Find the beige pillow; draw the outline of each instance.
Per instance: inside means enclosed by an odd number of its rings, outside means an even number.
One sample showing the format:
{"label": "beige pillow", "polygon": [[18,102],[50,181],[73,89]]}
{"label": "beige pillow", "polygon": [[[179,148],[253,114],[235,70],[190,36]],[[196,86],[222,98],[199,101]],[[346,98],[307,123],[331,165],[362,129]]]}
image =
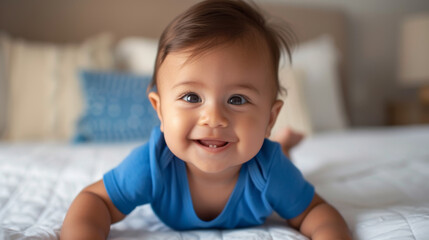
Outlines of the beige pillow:
{"label": "beige pillow", "polygon": [[6,132],[5,139],[14,141],[23,140],[66,140],[71,138],[73,134],[75,123],[82,109],[82,101],[78,75],[80,69],[107,69],[112,67],[113,61],[111,48],[113,39],[109,34],[103,34],[87,40],[80,44],[65,44],[61,45],[49,43],[30,42],[18,39],[8,39],[9,43],[8,68],[8,98]]}
{"label": "beige pillow", "polygon": [[283,100],[284,104],[279,114],[276,122],[272,130],[271,136],[275,136],[279,131],[287,127],[304,134],[308,136],[313,133],[313,129],[311,123],[311,119],[308,110],[303,87],[303,83],[305,79],[305,75],[304,71],[297,69],[286,68],[282,68],[279,72],[279,77],[281,86],[286,87],[287,93],[279,97],[279,99]]}

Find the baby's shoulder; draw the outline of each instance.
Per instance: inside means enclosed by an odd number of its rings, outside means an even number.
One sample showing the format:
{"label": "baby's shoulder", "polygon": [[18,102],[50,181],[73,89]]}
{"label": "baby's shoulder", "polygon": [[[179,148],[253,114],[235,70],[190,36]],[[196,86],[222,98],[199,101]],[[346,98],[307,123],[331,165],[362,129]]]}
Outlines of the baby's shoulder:
{"label": "baby's shoulder", "polygon": [[258,185],[262,187],[267,180],[273,167],[277,166],[277,162],[282,161],[282,154],[280,146],[278,143],[267,139],[265,139],[263,144],[260,150],[254,158],[253,160],[248,163],[249,171],[250,175],[254,182]]}
{"label": "baby's shoulder", "polygon": [[279,143],[272,141],[268,139],[265,139],[263,144],[260,150],[257,154],[255,158],[258,164],[264,169],[269,169],[272,165],[274,163],[278,160],[283,157],[283,154]]}
{"label": "baby's shoulder", "polygon": [[160,159],[162,159],[166,153],[168,149],[165,142],[164,137],[162,133],[158,128],[154,128],[149,139],[144,143],[134,148],[128,156],[127,159],[136,159],[134,160],[143,164],[154,163],[158,164]]}

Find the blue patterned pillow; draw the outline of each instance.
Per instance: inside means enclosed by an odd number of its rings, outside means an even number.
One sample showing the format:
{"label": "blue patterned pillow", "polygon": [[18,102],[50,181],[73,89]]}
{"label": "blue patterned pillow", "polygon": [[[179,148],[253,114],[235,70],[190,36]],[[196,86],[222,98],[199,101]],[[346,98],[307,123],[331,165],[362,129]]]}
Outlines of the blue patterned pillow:
{"label": "blue patterned pillow", "polygon": [[74,138],[74,142],[108,142],[129,141],[144,140],[149,138],[152,128],[159,125],[159,120],[146,95],[146,89],[151,80],[151,76],[141,76],[118,73],[112,73],[92,71],[84,71],[80,73],[85,105],[85,109],[77,124],[76,133]]}

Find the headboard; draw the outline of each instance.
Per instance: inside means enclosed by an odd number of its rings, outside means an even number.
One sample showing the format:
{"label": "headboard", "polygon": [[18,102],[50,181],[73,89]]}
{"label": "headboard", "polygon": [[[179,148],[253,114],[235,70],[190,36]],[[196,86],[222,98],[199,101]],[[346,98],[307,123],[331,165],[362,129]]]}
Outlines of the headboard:
{"label": "headboard", "polygon": [[[13,36],[34,40],[54,42],[76,42],[100,32],[112,32],[117,39],[127,36],[135,36],[158,37],[167,24],[176,16],[198,0],[113,0],[73,0],[69,1],[47,0],[0,0],[0,29],[9,33]],[[345,90],[347,81],[345,81],[347,65],[347,37],[346,33],[347,25],[345,16],[340,10],[310,7],[303,7],[277,2],[256,1],[256,3],[269,14],[275,17],[286,21],[298,37],[300,43],[325,33],[330,34],[334,39],[335,43],[341,54],[340,72],[341,84],[344,99],[347,99]]]}
{"label": "headboard", "polygon": [[[120,37],[132,35],[142,35],[150,37],[158,37],[167,24],[176,16],[198,0],[143,0],[93,0],[89,1],[83,0],[64,1],[48,0],[0,0],[0,28],[16,36],[37,40],[63,42],[82,40],[90,35],[103,31],[109,31]],[[257,4],[269,13],[288,22],[302,41],[315,37],[323,33],[329,33],[334,37],[341,52],[346,51],[345,16],[337,10],[293,6],[282,3],[269,3],[261,1]]]}

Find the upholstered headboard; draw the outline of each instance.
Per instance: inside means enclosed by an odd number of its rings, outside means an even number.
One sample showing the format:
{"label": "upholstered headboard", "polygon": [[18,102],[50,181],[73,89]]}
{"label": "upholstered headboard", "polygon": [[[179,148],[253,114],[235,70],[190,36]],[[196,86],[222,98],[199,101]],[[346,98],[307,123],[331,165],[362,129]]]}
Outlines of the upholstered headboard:
{"label": "upholstered headboard", "polygon": [[[143,0],[93,0],[89,1],[81,0],[68,1],[40,0],[27,1],[23,0],[0,0],[0,28],[18,36],[31,39],[60,42],[81,40],[90,35],[102,31],[110,31],[121,37],[131,35],[142,35],[152,37],[158,37],[164,28],[174,17],[198,0]],[[297,33],[302,41],[312,38],[323,33],[329,33],[334,37],[341,51],[345,51],[346,40],[344,15],[339,11],[324,9],[293,6],[281,3],[269,3],[260,1],[256,3],[266,9],[268,13],[287,21]]]}
{"label": "upholstered headboard", "polygon": [[[129,36],[159,37],[164,28],[173,18],[193,4],[198,0],[119,0],[76,0],[68,1],[46,0],[0,0],[0,31],[4,31],[12,36],[36,41],[60,43],[81,41],[95,34],[103,32],[111,32],[117,40]],[[347,99],[345,90],[347,81],[345,79],[347,66],[347,22],[343,13],[334,9],[303,7],[277,2],[260,1],[254,1],[267,13],[277,19],[283,20],[295,33],[301,43],[324,34],[331,35],[337,48],[341,55],[339,70],[343,100]]]}

